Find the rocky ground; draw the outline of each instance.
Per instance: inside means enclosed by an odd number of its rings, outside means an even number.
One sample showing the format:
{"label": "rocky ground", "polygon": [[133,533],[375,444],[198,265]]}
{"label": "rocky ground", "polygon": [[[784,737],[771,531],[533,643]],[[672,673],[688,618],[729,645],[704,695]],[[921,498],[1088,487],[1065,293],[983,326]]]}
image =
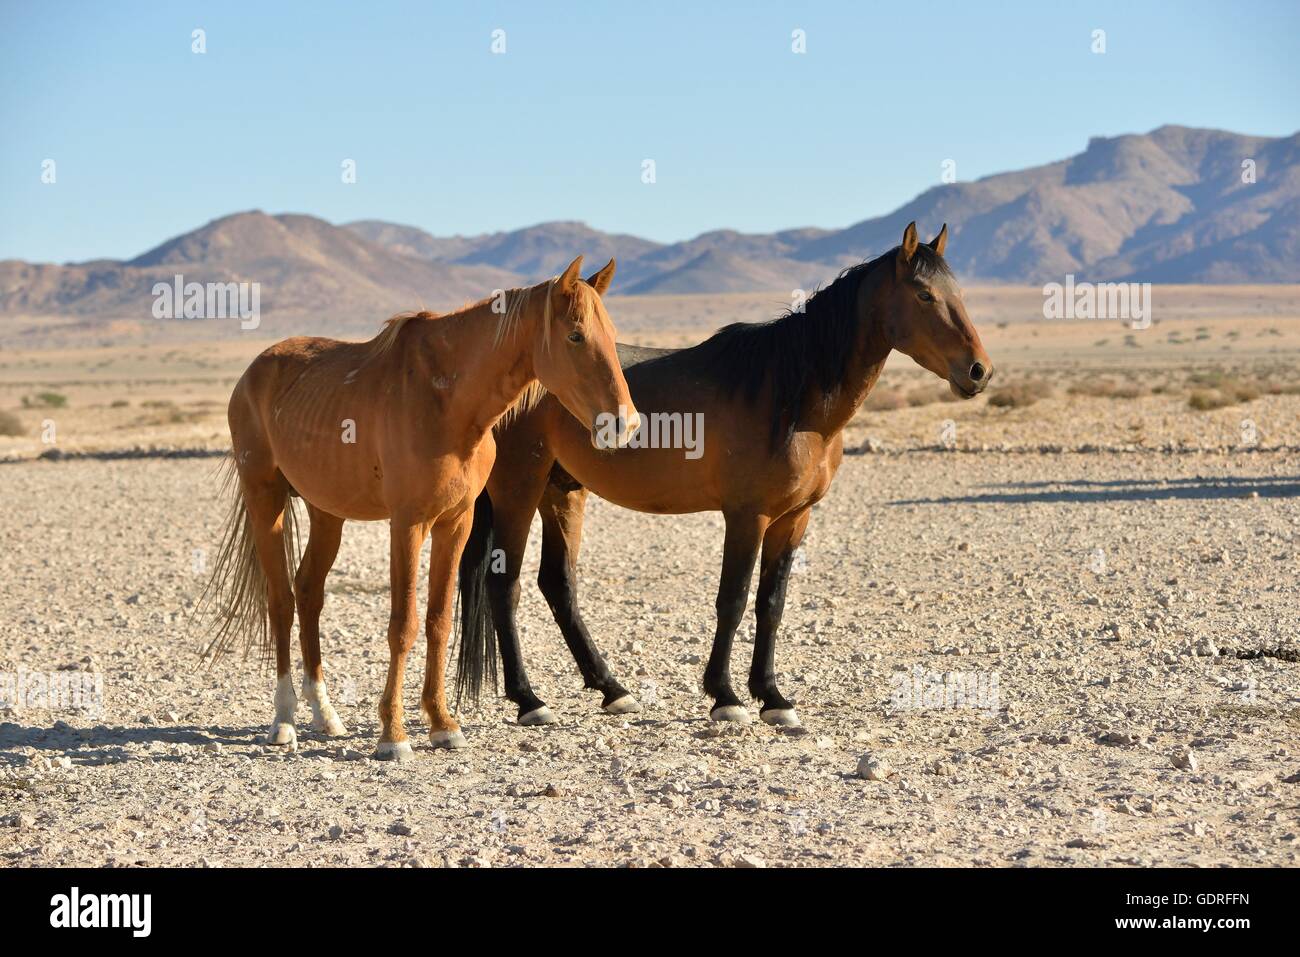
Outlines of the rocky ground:
{"label": "rocky ground", "polygon": [[[1037,449],[1046,442],[1079,447],[1023,410],[1027,428],[973,437],[959,422],[957,440],[988,451],[926,451],[951,406],[933,406],[855,425],[852,444],[880,435],[883,452],[848,457],[828,499],[818,507],[790,592],[777,666],[806,723],[802,733],[710,724],[698,684],[708,650],[722,537],[720,516],[647,517],[592,501],[583,560],[583,610],[616,672],[645,704],[640,715],[608,717],[581,684],[535,587],[537,536],[531,541],[521,621],[535,687],[562,719],[550,728],[519,728],[503,699],[462,716],[470,750],[430,751],[418,711],[423,649],[412,655],[405,700],[419,760],[402,766],[370,761],[386,660],[387,526],[349,524],[322,620],[326,669],[349,736],[327,740],[309,732],[303,704],[297,752],[260,743],[271,716],[272,678],[252,662],[229,660],[204,671],[188,619],[220,532],[213,459],[27,461],[0,465],[0,675],[102,689],[102,710],[51,710],[12,699],[0,714],[0,865],[634,865],[638,866],[1232,864],[1296,865],[1300,856],[1300,683],[1296,622],[1300,599],[1300,484],[1295,451],[1178,451],[1172,431],[1131,452],[1112,442],[1085,453]],[[1229,409],[1202,446],[1232,446],[1243,413]],[[732,669],[743,674],[753,635],[751,612]],[[1294,443],[1295,406],[1270,434]]]}

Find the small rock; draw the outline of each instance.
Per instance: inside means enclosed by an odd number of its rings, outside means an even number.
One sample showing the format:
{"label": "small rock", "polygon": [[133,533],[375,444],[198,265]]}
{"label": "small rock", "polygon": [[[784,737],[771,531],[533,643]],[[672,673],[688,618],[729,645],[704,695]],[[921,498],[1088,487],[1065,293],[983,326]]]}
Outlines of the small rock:
{"label": "small rock", "polygon": [[1194,751],[1186,749],[1174,753],[1172,757],[1172,763],[1175,768],[1194,772],[1198,770],[1199,764]]}
{"label": "small rock", "polygon": [[890,777],[894,772],[891,766],[883,759],[868,753],[863,755],[857,766],[857,776],[863,779],[874,781],[883,781]]}

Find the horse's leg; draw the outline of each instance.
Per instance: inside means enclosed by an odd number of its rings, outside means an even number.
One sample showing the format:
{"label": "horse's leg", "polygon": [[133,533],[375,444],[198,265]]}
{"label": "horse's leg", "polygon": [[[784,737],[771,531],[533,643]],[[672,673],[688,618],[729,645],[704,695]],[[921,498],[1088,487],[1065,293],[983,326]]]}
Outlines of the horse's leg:
{"label": "horse's leg", "polygon": [[717,622],[714,643],[705,672],[703,688],[715,701],[710,713],[711,720],[749,722],[749,714],[732,689],[729,664],[734,634],[744,614],[752,575],[761,541],[767,526],[767,518],[750,513],[725,514],[726,526],[722,574],[716,602]]}
{"label": "horse's leg", "polygon": [[432,532],[429,579],[429,600],[426,622],[427,658],[421,702],[430,724],[430,739],[433,747],[455,749],[467,746],[466,739],[447,707],[445,692],[445,675],[452,620],[458,564],[472,525],[473,512],[471,508],[455,519],[434,526]]}
{"label": "horse's leg", "polygon": [[330,701],[324,680],[319,641],[319,622],[323,605],[326,578],[337,556],[344,520],[308,504],[310,527],[308,542],[294,581],[304,673],[302,692],[313,712],[312,729],[330,736],[346,735],[347,731]]}
{"label": "horse's leg", "polygon": [[494,561],[487,577],[488,595],[502,663],[504,694],[518,709],[518,722],[522,725],[539,725],[555,723],[556,717],[532,689],[523,660],[517,625],[517,611],[520,594],[519,578],[533,515],[546,484],[551,463],[512,462],[503,467],[501,453],[508,452],[503,443],[488,486],[494,509],[494,543],[501,552],[502,571],[497,572]]}
{"label": "horse's leg", "polygon": [[582,488],[567,492],[554,485],[548,485],[539,508],[543,531],[538,583],[580,671],[586,688],[600,691],[603,695],[602,706],[609,714],[622,714],[640,711],[640,704],[616,679],[593,642],[580,614],[577,599],[577,561],[580,548],[587,490]]}
{"label": "horse's leg", "polygon": [[267,597],[270,631],[275,647],[277,682],[274,698],[274,718],[266,739],[268,744],[296,746],[295,711],[297,702],[290,670],[290,644],[294,610],[294,602],[285,551],[285,512],[290,506],[288,485],[277,468],[269,478],[241,473],[240,479],[259,562],[266,577]]}
{"label": "horse's leg", "polygon": [[417,582],[420,550],[428,530],[427,523],[407,521],[395,515],[390,522],[390,559],[391,605],[388,635],[390,662],[387,680],[379,705],[382,731],[375,755],[377,759],[409,760],[414,756],[403,727],[402,687],[407,655],[414,643],[418,628],[417,610]]}
{"label": "horse's leg", "polygon": [[776,726],[799,727],[800,720],[793,706],[776,687],[774,661],[776,638],[783,612],[789,575],[794,554],[805,532],[811,513],[809,508],[784,516],[771,525],[763,539],[761,569],[756,601],[757,630],[753,658],[748,683],[750,694],[761,703],[760,716],[764,722]]}

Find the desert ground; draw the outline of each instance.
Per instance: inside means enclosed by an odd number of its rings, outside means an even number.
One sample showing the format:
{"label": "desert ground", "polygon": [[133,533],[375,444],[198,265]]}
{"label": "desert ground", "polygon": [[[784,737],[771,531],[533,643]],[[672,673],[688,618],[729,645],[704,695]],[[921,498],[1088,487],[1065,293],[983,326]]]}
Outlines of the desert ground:
{"label": "desert ground", "polygon": [[[938,865],[1297,865],[1300,848],[1300,286],[1158,288],[1153,326],[1041,319],[1042,291],[997,286],[968,289],[967,302],[998,371],[993,388],[972,402],[947,402],[945,386],[898,354],[845,437],[850,453],[814,518],[790,588],[777,658],[782,690],[799,706],[803,729],[711,724],[699,683],[711,639],[723,527],[719,514],[652,517],[591,499],[581,566],[583,614],[617,675],[642,701],[641,713],[609,717],[582,683],[536,588],[537,529],[525,565],[521,621],[532,683],[561,720],[551,727],[519,728],[505,699],[488,698],[461,716],[471,747],[458,753],[429,749],[417,703],[425,659],[418,643],[406,679],[407,722],[419,760],[400,765],[370,760],[387,657],[387,526],[351,522],[329,584],[322,628],[326,672],[348,736],[315,735],[302,702],[296,751],[264,745],[274,679],[255,660],[200,663],[201,625],[192,616],[224,518],[215,472],[225,445],[224,402],[235,379],[268,338],[137,334],[33,338],[0,354],[0,456],[0,676],[45,675],[103,690],[71,707],[0,701],[0,866],[70,865],[713,866]],[[772,316],[784,303],[778,295],[611,299],[624,340],[682,345],[727,322]],[[753,641],[752,607],[738,637],[732,673],[744,675]]]}

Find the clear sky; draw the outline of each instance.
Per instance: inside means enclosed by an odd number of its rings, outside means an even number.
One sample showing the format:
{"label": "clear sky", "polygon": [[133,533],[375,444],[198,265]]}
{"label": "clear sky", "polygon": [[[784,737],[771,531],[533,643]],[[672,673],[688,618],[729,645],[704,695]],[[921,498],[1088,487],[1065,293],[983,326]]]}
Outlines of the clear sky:
{"label": "clear sky", "polygon": [[[1300,4],[1294,1],[946,2],[472,2],[0,2],[0,258],[57,261],[130,257],[218,216],[245,209],[316,214],[334,222],[374,217],[416,225],[437,234],[478,233],[563,218],[670,242],[716,227],[760,231],[805,225],[838,227],[889,211],[939,181],[943,160],[953,159],[960,180],[1058,159],[1082,150],[1090,136],[1148,131],[1166,122],[1280,136],[1300,130]],[[195,28],[206,30],[205,54],[191,52]],[[791,52],[795,29],[806,31],[806,54]],[[345,159],[356,160],[356,183],[341,182]],[[1095,29],[1105,30],[1106,53],[1091,53]],[[656,183],[641,182],[645,159],[655,160]],[[504,30],[506,53],[492,53],[492,32]],[[53,185],[40,181],[46,159],[55,160]]]}

